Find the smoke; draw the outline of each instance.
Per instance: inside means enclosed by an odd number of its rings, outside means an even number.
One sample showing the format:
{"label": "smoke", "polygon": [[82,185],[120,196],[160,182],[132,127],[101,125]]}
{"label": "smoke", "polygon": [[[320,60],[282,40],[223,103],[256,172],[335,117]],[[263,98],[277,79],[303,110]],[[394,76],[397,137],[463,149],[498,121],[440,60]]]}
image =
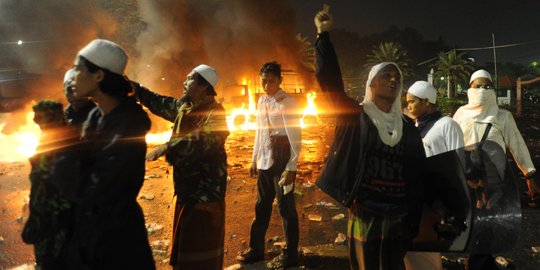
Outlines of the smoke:
{"label": "smoke", "polygon": [[[217,88],[218,94],[226,95],[226,89],[239,84],[244,77],[253,82],[258,81],[258,71],[264,62],[275,60],[282,64],[283,69],[295,71],[300,77],[305,88],[311,89],[312,73],[305,65],[303,56],[305,48],[296,38],[295,23],[295,13],[286,0],[233,0],[229,1],[215,0],[134,0],[108,1],[82,0],[76,1],[62,0],[33,1],[29,0],[0,0],[0,111],[12,111],[12,106],[8,108],[2,105],[7,102],[6,96],[16,94],[8,99],[11,105],[16,97],[26,104],[33,100],[50,98],[64,101],[62,90],[63,73],[70,68],[79,49],[96,37],[110,39],[124,47],[130,56],[127,70],[130,77],[161,93],[179,97],[185,76],[197,65],[203,63],[213,66],[218,70],[220,81]],[[28,82],[25,73],[41,74]],[[21,82],[8,84],[4,83],[6,78]]]}
{"label": "smoke", "polygon": [[[110,37],[116,32],[117,24],[99,5],[97,1],[87,0],[76,1],[62,0],[33,1],[28,0],[1,0],[0,5],[0,59],[2,59],[0,66],[0,112],[10,112],[20,110],[28,110],[27,106],[30,102],[45,98],[63,100],[62,80],[64,72],[72,66],[77,52],[82,46],[97,37]],[[15,114],[2,130],[6,133],[12,132],[27,121],[16,120],[19,118],[26,119]],[[26,112],[17,112],[23,115]]]}
{"label": "smoke", "polygon": [[[72,64],[77,51],[85,44],[97,36],[110,37],[115,32],[117,27],[115,22],[100,6],[97,1],[87,0],[78,1],[58,0],[37,1],[23,0],[2,0],[0,4],[0,33],[2,37],[3,57],[9,58],[9,64],[22,70],[43,73],[52,73],[67,69]],[[19,40],[23,41],[21,45],[12,44]],[[7,56],[6,51],[12,55]]]}
{"label": "smoke", "polygon": [[212,0],[164,0],[160,1],[138,0],[141,17],[148,27],[137,38],[136,48],[140,56],[136,61],[133,76],[139,81],[152,87],[158,87],[157,91],[179,96],[182,81],[192,68],[199,64],[203,63],[216,67],[220,76],[218,90],[237,85],[244,78],[258,81],[258,70],[265,62],[276,60],[286,69],[293,70],[301,76],[304,85],[311,87],[311,74],[300,56],[303,48],[296,38],[294,12],[286,0],[259,1],[243,0],[228,1]]}

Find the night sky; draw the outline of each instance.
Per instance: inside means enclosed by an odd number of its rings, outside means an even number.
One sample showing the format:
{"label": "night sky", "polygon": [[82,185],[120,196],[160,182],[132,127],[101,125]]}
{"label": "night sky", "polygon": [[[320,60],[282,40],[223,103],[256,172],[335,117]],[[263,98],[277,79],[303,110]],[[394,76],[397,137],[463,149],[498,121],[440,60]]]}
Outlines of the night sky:
{"label": "night sky", "polygon": [[[382,32],[392,26],[396,26],[401,29],[408,27],[416,29],[423,35],[425,40],[436,40],[441,36],[445,43],[452,47],[471,48],[492,46],[492,32],[495,36],[495,45],[502,45],[518,43],[532,43],[514,47],[497,49],[497,62],[515,62],[527,64],[534,60],[540,61],[540,1],[536,0],[492,1],[456,0],[439,1],[433,0],[396,1],[380,0],[371,1],[351,0],[289,0],[296,11],[297,30],[307,37],[314,37],[315,29],[313,22],[313,16],[326,3],[330,5],[330,11],[334,17],[334,28],[343,28],[349,31],[356,32],[361,36]],[[470,51],[478,63],[493,62],[493,51],[489,50]]]}

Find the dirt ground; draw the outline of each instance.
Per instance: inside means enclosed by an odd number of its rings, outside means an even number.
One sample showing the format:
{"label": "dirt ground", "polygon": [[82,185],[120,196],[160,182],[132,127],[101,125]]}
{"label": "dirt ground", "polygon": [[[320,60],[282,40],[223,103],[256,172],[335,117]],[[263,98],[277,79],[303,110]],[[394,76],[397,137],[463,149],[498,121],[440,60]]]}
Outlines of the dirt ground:
{"label": "dirt ground", "polygon": [[[347,209],[341,206],[315,187],[314,183],[332,139],[333,128],[324,118],[320,126],[303,129],[303,148],[298,167],[298,180],[295,195],[300,224],[300,245],[303,250],[318,245],[326,245],[331,250],[337,250],[340,255],[318,258],[310,262],[308,268],[323,269],[347,269],[346,261],[332,259],[346,254],[345,246],[333,245],[338,233],[346,234]],[[232,133],[227,142],[229,173],[226,203],[225,267],[235,264],[235,258],[239,252],[247,248],[250,225],[254,215],[254,205],[256,197],[256,180],[248,177],[248,169],[250,165],[254,132],[241,131]],[[28,215],[27,207],[29,188],[28,174],[30,166],[26,161],[13,163],[0,163],[0,270],[33,263],[32,247],[23,243],[19,234]],[[146,181],[139,195],[139,202],[143,208],[149,229],[149,239],[153,247],[157,269],[171,269],[168,265],[168,256],[171,246],[169,242],[172,233],[173,199],[172,170],[162,159],[147,163]],[[511,261],[516,269],[532,270],[540,268],[540,253],[535,253],[531,247],[540,247],[540,210],[523,208],[522,233],[518,245],[509,252],[500,254]],[[525,116],[518,119],[518,124],[528,145],[536,165],[540,166],[540,117],[538,108],[528,108],[525,112]],[[278,246],[284,241],[281,220],[276,210],[274,210],[267,234],[267,259],[278,253]],[[452,260],[465,254],[443,254]],[[525,190],[524,181],[520,181],[520,190]],[[344,219],[338,215],[343,213]]]}

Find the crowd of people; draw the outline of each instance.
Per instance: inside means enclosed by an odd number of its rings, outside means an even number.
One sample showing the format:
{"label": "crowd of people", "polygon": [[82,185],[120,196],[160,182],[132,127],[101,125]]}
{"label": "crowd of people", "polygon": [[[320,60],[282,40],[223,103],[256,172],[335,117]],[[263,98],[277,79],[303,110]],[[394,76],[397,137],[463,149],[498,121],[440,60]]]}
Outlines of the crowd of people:
{"label": "crowd of people", "polygon": [[[173,269],[223,269],[226,206],[227,170],[226,140],[229,135],[223,106],[216,101],[216,88],[219,77],[216,69],[205,64],[198,65],[186,76],[181,97],[163,96],[125,77],[128,56],[119,45],[108,40],[96,39],[81,49],[75,57],[74,68],[67,71],[64,78],[64,93],[69,104],[65,109],[57,101],[45,100],[34,105],[34,120],[42,130],[39,148],[31,160],[30,215],[22,234],[24,242],[34,245],[37,266],[41,269],[156,269],[146,231],[143,212],[136,199],[143,184],[146,162],[163,156],[173,168],[175,204],[170,262]],[[423,174],[427,158],[490,139],[510,152],[527,181],[531,199],[535,201],[540,191],[534,180],[536,169],[511,113],[498,107],[490,74],[483,69],[472,74],[468,91],[468,104],[458,109],[452,119],[437,109],[437,91],[429,82],[417,81],[406,91],[406,108],[402,107],[403,76],[399,66],[391,61],[372,66],[367,79],[364,100],[360,104],[346,94],[338,59],[330,38],[333,17],[326,11],[319,11],[314,20],[318,35],[315,44],[317,82],[334,111],[335,137],[316,183],[318,187],[349,209],[348,233],[350,269],[442,269],[441,254],[407,251],[418,232],[424,201]],[[263,64],[259,72],[261,85],[265,92],[258,100],[257,125],[249,175],[257,178],[257,193],[248,249],[236,257],[243,265],[265,260],[265,235],[269,225],[274,198],[283,221],[286,244],[283,253],[266,263],[269,269],[283,269],[298,265],[299,226],[294,194],[297,165],[301,149],[301,134],[294,99],[282,89],[282,72],[280,63],[273,61]],[[145,138],[151,123],[143,105],[152,113],[173,123],[172,134],[168,142],[147,153]],[[496,184],[480,180],[470,184],[475,190],[474,207],[490,210],[497,200]],[[490,254],[471,254],[468,269],[496,269]]]}

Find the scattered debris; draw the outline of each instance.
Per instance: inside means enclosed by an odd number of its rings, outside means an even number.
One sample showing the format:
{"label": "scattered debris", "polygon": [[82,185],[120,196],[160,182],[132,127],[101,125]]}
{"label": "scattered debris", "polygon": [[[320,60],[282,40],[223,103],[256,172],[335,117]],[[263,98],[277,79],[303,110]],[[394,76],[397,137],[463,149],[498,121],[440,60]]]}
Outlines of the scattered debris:
{"label": "scattered debris", "polygon": [[152,249],[152,253],[155,255],[162,256],[166,256],[167,254],[167,250],[165,249]]}
{"label": "scattered debris", "polygon": [[169,245],[170,241],[168,240],[156,240],[152,242],[151,243],[152,248],[161,249],[167,249]]}
{"label": "scattered debris", "polygon": [[532,251],[535,253],[540,253],[540,246],[532,246]]}
{"label": "scattered debris", "polygon": [[312,254],[314,253],[310,248],[306,247],[300,247],[300,252],[305,255]]}
{"label": "scattered debris", "polygon": [[145,180],[147,179],[162,178],[162,175],[160,175],[153,173],[155,174],[150,174],[145,176],[144,178]]}
{"label": "scattered debris", "polygon": [[294,195],[301,197],[305,196],[304,195],[303,193],[297,190],[295,190],[294,193]]}
{"label": "scattered debris", "polygon": [[4,239],[1,235],[0,237],[0,245],[4,243],[5,240]]}
{"label": "scattered debris", "polygon": [[230,239],[234,239],[238,236],[237,235],[233,233],[233,234],[230,235]]}
{"label": "scattered debris", "polygon": [[226,270],[239,270],[244,269],[243,265],[239,263],[237,264],[236,264],[229,266],[223,269]]}
{"label": "scattered debris", "polygon": [[23,222],[23,218],[24,217],[20,216],[16,218],[16,221],[21,224]]}
{"label": "scattered debris", "polygon": [[286,242],[282,241],[278,242],[274,242],[273,245],[273,246],[282,248],[282,249],[286,246]]}
{"label": "scattered debris", "polygon": [[149,200],[153,200],[155,197],[155,195],[151,193],[146,193],[144,194],[143,194],[139,197],[142,199]]}
{"label": "scattered debris", "polygon": [[500,266],[505,267],[505,268],[509,266],[510,263],[509,262],[507,259],[501,256],[497,256],[495,259],[495,260]]}
{"label": "scattered debris", "polygon": [[313,186],[314,184],[312,182],[308,181],[304,182],[302,185],[306,188],[314,187]]}
{"label": "scattered debris", "polygon": [[279,240],[281,238],[278,236],[274,236],[270,238],[266,241],[269,242],[275,242]]}
{"label": "scattered debris", "polygon": [[322,216],[314,214],[310,214],[309,213],[308,218],[310,221],[315,221],[319,222],[322,221]]}
{"label": "scattered debris", "polygon": [[342,233],[338,233],[338,235],[335,240],[334,243],[338,245],[340,245],[344,244],[347,239],[347,237]]}
{"label": "scattered debris", "polygon": [[156,223],[147,223],[146,226],[147,231],[149,235],[154,234],[161,231],[163,228],[163,226]]}
{"label": "scattered debris", "polygon": [[306,209],[313,207],[313,204],[310,203],[305,205],[304,204],[303,208]]}
{"label": "scattered debris", "polygon": [[341,214],[338,214],[332,217],[332,220],[337,220],[335,221],[343,219],[345,216],[343,213],[339,213]]}

